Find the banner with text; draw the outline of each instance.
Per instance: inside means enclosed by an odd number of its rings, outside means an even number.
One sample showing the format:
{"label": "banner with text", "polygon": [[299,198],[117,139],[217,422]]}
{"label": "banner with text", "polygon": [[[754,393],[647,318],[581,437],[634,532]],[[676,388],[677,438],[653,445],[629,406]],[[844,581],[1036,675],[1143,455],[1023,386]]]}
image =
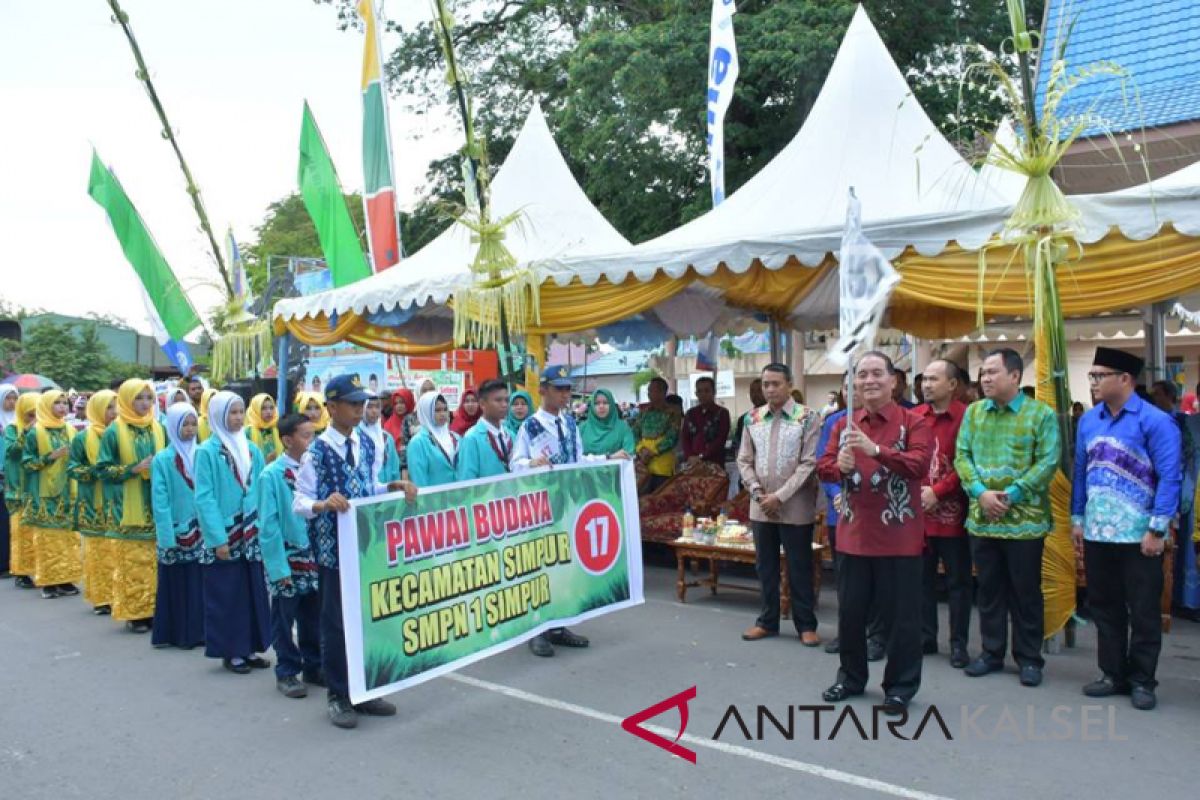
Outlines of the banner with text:
{"label": "banner with text", "polygon": [[572,624],[643,602],[640,524],[633,467],[630,462],[608,462],[556,467],[424,490],[411,506],[401,493],[353,501],[351,510],[339,516],[339,551],[344,624],[351,699],[356,703],[407,688],[515,646],[552,627]]}

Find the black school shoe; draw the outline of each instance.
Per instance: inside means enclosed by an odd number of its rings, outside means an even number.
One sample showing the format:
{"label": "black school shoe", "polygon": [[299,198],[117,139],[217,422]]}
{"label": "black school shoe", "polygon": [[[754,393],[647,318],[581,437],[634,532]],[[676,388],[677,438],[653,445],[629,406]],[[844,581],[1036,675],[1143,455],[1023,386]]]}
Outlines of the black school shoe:
{"label": "black school shoe", "polygon": [[80,592],[76,586],[70,583],[65,583],[57,586],[56,588],[60,596],[77,596]]}
{"label": "black school shoe", "polygon": [[884,659],[886,652],[886,648],[884,642],[876,639],[872,639],[868,641],[867,652],[867,658],[869,662],[877,662]]}
{"label": "black school shoe", "polygon": [[327,712],[332,724],[340,729],[353,729],[357,727],[358,721],[358,715],[348,699],[332,695],[328,700]]}
{"label": "black school shoe", "polygon": [[286,697],[294,699],[299,699],[307,697],[308,692],[305,684],[298,680],[296,676],[289,676],[277,680],[277,690]]}
{"label": "black school shoe", "polygon": [[909,701],[898,696],[890,695],[885,697],[884,702],[881,707],[882,713],[888,716],[900,716],[905,713]]}
{"label": "black school shoe", "polygon": [[268,659],[255,655],[245,659],[245,663],[252,669],[265,669],[270,668],[271,663]]}
{"label": "black school shoe", "polygon": [[1105,675],[1100,678],[1086,685],[1082,689],[1083,694],[1089,697],[1100,698],[1116,695],[1130,695],[1131,687],[1128,683],[1117,681],[1109,676]]}
{"label": "black school shoe", "polygon": [[360,714],[370,716],[385,717],[396,716],[397,710],[395,705],[382,699],[376,698],[353,706],[354,711]]}
{"label": "black school shoe", "polygon": [[1001,671],[1004,667],[1003,663],[991,661],[986,656],[981,656],[968,664],[963,672],[970,677],[981,677],[991,673]]}
{"label": "black school shoe", "polygon": [[1025,665],[1020,668],[1019,675],[1019,680],[1022,685],[1028,687],[1037,687],[1042,683],[1043,679],[1042,669],[1035,665]]}
{"label": "black school shoe", "polygon": [[1135,709],[1147,711],[1154,709],[1156,706],[1156,696],[1153,688],[1142,685],[1133,685],[1131,692],[1131,704]]}
{"label": "black school shoe", "polygon": [[969,656],[967,652],[964,648],[956,648],[952,650],[950,661],[952,668],[961,669],[967,667],[970,662]]}
{"label": "black school shoe", "polygon": [[854,696],[859,696],[863,694],[863,690],[854,690],[849,688],[844,684],[839,682],[831,686],[823,692],[822,697],[827,702],[839,702]]}
{"label": "black school shoe", "polygon": [[41,599],[55,599],[61,596],[58,591],[57,587],[51,586],[41,588]]}
{"label": "black school shoe", "polygon": [[152,628],[152,619],[140,619],[127,622],[126,625],[127,630],[136,634],[145,634],[150,632]]}
{"label": "black school shoe", "polygon": [[567,628],[552,629],[546,633],[546,637],[551,644],[568,647],[579,648],[585,648],[589,646],[589,640],[585,637],[574,633]]}
{"label": "black school shoe", "polygon": [[544,634],[539,634],[529,641],[529,648],[534,655],[541,657],[554,657],[554,649]]}
{"label": "black school shoe", "polygon": [[101,605],[93,608],[92,613],[97,616],[104,616],[111,615],[111,605]]}
{"label": "black school shoe", "polygon": [[225,669],[236,674],[242,675],[250,673],[251,668],[245,659],[238,659],[236,662],[232,659],[227,658],[222,660],[223,665]]}
{"label": "black school shoe", "polygon": [[36,587],[31,577],[23,575],[19,575],[15,577],[15,586],[19,589],[32,589]]}

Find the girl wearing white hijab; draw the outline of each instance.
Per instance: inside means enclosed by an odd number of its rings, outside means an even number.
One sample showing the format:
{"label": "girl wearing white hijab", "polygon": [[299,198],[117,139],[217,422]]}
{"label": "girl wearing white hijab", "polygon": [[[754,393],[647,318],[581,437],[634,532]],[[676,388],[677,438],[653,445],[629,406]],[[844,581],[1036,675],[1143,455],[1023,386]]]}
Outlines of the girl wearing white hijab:
{"label": "girl wearing white hijab", "polygon": [[10,564],[10,519],[5,499],[4,474],[3,467],[6,461],[7,451],[7,437],[4,435],[10,425],[14,425],[16,418],[16,404],[19,393],[17,388],[11,384],[0,384],[0,577],[8,576]]}
{"label": "girl wearing white hijab", "polygon": [[244,428],[246,405],[238,395],[224,390],[210,399],[207,416],[212,435],[196,449],[194,466],[195,503],[205,550],[203,570],[205,639],[207,657],[221,658],[227,670],[246,675],[252,668],[269,668],[270,662],[253,654],[266,650],[271,642],[269,603],[257,531],[254,485],[265,464],[260,450],[248,440]]}
{"label": "girl wearing white hijab", "polygon": [[375,447],[374,475],[377,482],[385,485],[394,481],[400,480],[401,472],[398,453],[393,439],[382,427],[382,411],[380,398],[374,395],[365,403],[363,420],[358,427],[360,434],[371,439]]}
{"label": "girl wearing white hijab", "polygon": [[450,430],[448,405],[443,397],[435,392],[426,392],[417,402],[417,412],[421,427],[410,443],[407,451],[409,476],[413,483],[423,489],[456,482],[457,453],[460,437]]}
{"label": "girl wearing white hijab", "polygon": [[158,559],[156,600],[152,632],[152,645],[156,647],[175,647],[190,649],[204,642],[204,611],[203,578],[200,564],[204,549],[196,512],[194,492],[194,466],[198,428],[198,415],[190,402],[178,402],[168,407],[165,425],[169,446],[155,455],[151,465],[152,501]]}

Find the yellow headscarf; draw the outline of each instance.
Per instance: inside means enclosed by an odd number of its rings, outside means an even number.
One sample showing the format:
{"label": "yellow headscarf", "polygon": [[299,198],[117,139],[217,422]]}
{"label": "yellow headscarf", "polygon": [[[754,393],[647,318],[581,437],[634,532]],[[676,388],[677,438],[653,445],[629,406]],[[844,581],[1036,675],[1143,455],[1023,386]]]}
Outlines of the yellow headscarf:
{"label": "yellow headscarf", "polygon": [[321,410],[321,416],[315,426],[317,434],[323,431],[330,425],[330,416],[323,397],[320,393],[312,392],[301,392],[297,394],[295,405],[295,411],[303,415],[307,416],[305,409],[306,409],[310,401],[316,401]]}
{"label": "yellow headscarf", "polygon": [[110,390],[102,390],[93,394],[86,405],[86,415],[89,425],[86,435],[85,445],[88,460],[94,466],[98,461],[102,437],[109,424],[105,420],[109,405],[117,398],[117,394]]}
{"label": "yellow headscarf", "polygon": [[[156,420],[157,403],[153,403],[144,415],[137,414],[133,405],[138,395],[147,390],[154,394],[152,383],[142,379],[132,379],[124,382],[119,388],[117,395],[118,418],[117,423],[117,435],[120,461],[128,467],[139,463],[135,446],[133,428],[149,428],[153,433],[155,453],[165,447],[165,433]],[[144,508],[144,493],[149,482],[149,475],[144,477],[135,475],[123,483],[123,501],[121,525],[132,527],[144,527],[152,523]]]}
{"label": "yellow headscarf", "polygon": [[41,393],[27,393],[19,396],[15,411],[16,416],[15,423],[18,436],[20,436],[29,428],[25,423],[25,419],[30,412],[36,412],[38,404],[41,398]]}
{"label": "yellow headscarf", "polygon": [[277,405],[275,415],[269,422],[262,420],[262,406],[269,400],[273,402],[273,398],[269,394],[261,393],[252,398],[247,409],[245,426],[250,439],[262,450],[265,457],[269,457],[273,454],[282,451],[282,444],[277,429],[277,425],[279,418],[279,410]]}
{"label": "yellow headscarf", "polygon": [[[65,397],[65,393],[58,390],[50,390],[41,395],[36,407],[37,424],[35,431],[39,455],[46,456],[55,449],[51,439],[50,430],[65,430],[67,442],[74,436],[74,429],[66,425],[65,418],[57,417],[53,412],[53,407],[60,399]],[[43,468],[39,477],[39,496],[44,497],[57,497],[63,494],[67,481],[67,458],[59,458]]]}
{"label": "yellow headscarf", "polygon": [[202,393],[198,418],[198,427],[197,442],[199,443],[208,439],[211,434],[211,429],[209,425],[207,415],[210,402],[217,393],[217,389],[208,388]]}

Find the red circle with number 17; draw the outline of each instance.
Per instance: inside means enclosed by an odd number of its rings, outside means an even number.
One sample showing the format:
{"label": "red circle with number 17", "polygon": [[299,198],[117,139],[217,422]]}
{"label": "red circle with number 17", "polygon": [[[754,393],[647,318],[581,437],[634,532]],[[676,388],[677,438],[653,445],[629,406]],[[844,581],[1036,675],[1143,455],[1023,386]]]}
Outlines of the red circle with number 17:
{"label": "red circle with number 17", "polygon": [[615,564],[621,549],[621,529],[616,513],[607,502],[600,500],[592,500],[583,506],[576,518],[573,534],[574,549],[581,567],[589,573],[598,575],[607,572]]}

